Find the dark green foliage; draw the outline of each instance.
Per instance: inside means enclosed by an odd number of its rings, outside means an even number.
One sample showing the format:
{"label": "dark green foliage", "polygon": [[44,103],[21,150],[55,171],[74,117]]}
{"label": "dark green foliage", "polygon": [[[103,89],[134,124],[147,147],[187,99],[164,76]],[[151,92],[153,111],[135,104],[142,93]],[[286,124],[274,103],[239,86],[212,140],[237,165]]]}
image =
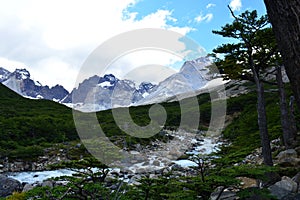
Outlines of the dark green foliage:
{"label": "dark green foliage", "polygon": [[142,185],[135,186],[132,188],[121,197],[121,199],[146,199],[150,200],[163,199],[208,199],[211,193],[216,187],[221,186],[229,186],[237,184],[239,182],[235,179],[230,177],[220,176],[207,176],[206,182],[203,182],[200,177],[190,177],[170,178],[164,177],[156,179],[145,178],[141,180]]}
{"label": "dark green foliage", "polygon": [[27,99],[22,97],[0,84],[0,157],[7,156],[14,158],[19,158],[34,157],[42,154],[42,147],[47,143],[54,143],[63,142],[69,140],[73,140],[78,138],[73,121],[71,109],[52,101],[44,100],[35,100]]}
{"label": "dark green foliage", "polygon": [[256,9],[253,11],[246,11],[235,18],[233,22],[222,27],[220,31],[213,31],[213,33],[226,37],[236,39],[236,43],[232,43],[222,44],[212,51],[215,53],[224,54],[224,58],[216,58],[216,64],[224,76],[225,79],[233,79],[237,80],[240,79],[249,80],[254,82],[253,69],[259,75],[272,65],[275,61],[279,61],[279,56],[274,34],[273,35],[272,29],[269,25],[268,19],[266,15],[258,17]]}
{"label": "dark green foliage", "polygon": [[249,198],[253,199],[270,200],[276,200],[277,198],[271,195],[269,190],[265,188],[264,189],[254,188],[248,188],[238,192],[237,195],[242,199],[249,199]]}

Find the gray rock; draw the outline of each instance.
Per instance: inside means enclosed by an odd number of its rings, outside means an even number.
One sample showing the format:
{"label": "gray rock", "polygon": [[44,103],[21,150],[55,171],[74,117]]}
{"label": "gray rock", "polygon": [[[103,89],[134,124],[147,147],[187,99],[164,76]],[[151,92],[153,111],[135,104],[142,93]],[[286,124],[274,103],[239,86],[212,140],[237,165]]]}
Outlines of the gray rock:
{"label": "gray rock", "polygon": [[284,182],[285,182],[282,187],[286,187],[286,189],[291,189],[291,191],[295,193],[296,191],[297,193],[298,188],[298,184],[292,179],[286,176],[283,176],[282,179],[283,180],[277,183]]}
{"label": "gray rock", "polygon": [[277,158],[277,162],[280,166],[287,167],[292,167],[299,166],[300,164],[300,159],[298,157],[297,153],[295,149],[289,149],[284,151],[283,151],[279,153],[276,157]]}
{"label": "gray rock", "polygon": [[285,200],[300,200],[300,194],[290,194],[286,196],[282,199]]}
{"label": "gray rock", "polygon": [[45,181],[42,183],[42,187],[48,187],[53,188],[53,182],[51,181]]}
{"label": "gray rock", "polygon": [[70,182],[68,181],[56,181],[54,184],[55,188],[57,186],[65,186]]}
{"label": "gray rock", "polygon": [[223,186],[221,186],[217,188],[210,196],[210,200],[218,200],[216,199],[221,200],[233,200],[238,199],[238,198],[235,192],[231,191],[225,191]]}
{"label": "gray rock", "polygon": [[295,182],[291,179],[288,177],[282,177],[282,180],[276,183],[268,188],[270,190],[271,194],[275,196],[279,199],[281,199],[293,193],[297,192],[297,190],[298,186],[296,182]]}
{"label": "gray rock", "polygon": [[11,178],[5,177],[7,176],[0,175],[0,197],[5,197],[10,195],[15,191],[21,191],[22,189],[22,184],[17,180]]}
{"label": "gray rock", "polygon": [[289,192],[291,191],[284,190],[286,189],[280,188],[280,187],[276,185],[273,185],[268,188],[271,194],[272,195],[276,197],[278,198],[276,199],[281,199],[291,193]]}
{"label": "gray rock", "polygon": [[158,160],[154,160],[153,163],[154,166],[160,166],[160,162]]}
{"label": "gray rock", "polygon": [[281,152],[275,157],[280,160],[281,159],[288,157],[297,157],[297,153],[295,149],[288,149],[286,150]]}
{"label": "gray rock", "polygon": [[26,184],[23,188],[22,192],[26,192],[33,189],[35,186],[31,184]]}
{"label": "gray rock", "polygon": [[291,179],[294,181],[299,185],[300,183],[300,172],[299,172]]}

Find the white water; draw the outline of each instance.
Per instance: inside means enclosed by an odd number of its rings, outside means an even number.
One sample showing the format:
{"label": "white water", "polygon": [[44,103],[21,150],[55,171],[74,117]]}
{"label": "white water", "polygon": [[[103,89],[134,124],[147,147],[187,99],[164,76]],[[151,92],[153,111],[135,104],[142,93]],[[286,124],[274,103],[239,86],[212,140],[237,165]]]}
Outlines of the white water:
{"label": "white water", "polygon": [[63,176],[71,176],[76,172],[66,169],[58,169],[60,170],[45,171],[27,172],[19,172],[11,173],[7,176],[13,178],[21,182],[26,182],[31,184],[37,182],[41,182],[47,179],[52,178]]}

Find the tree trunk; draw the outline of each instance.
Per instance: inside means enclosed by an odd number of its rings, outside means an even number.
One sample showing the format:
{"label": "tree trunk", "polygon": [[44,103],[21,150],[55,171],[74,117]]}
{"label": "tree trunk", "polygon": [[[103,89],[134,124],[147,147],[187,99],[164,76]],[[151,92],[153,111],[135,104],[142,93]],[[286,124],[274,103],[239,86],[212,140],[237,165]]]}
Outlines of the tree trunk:
{"label": "tree trunk", "polygon": [[267,121],[265,105],[264,92],[263,84],[259,79],[258,75],[255,69],[253,67],[252,70],[257,90],[257,105],[258,119],[258,123],[261,140],[262,152],[263,158],[264,160],[264,164],[269,166],[273,166],[272,155],[271,150],[269,137],[267,125]]}
{"label": "tree trunk", "polygon": [[283,60],[284,65],[291,84],[298,108],[300,110],[300,0],[264,0],[267,10],[270,21],[273,27],[273,29]]}
{"label": "tree trunk", "polygon": [[289,108],[290,106],[289,110],[290,115],[289,115],[291,123],[291,128],[293,135],[293,141],[292,139],[293,145],[297,144],[297,129],[295,117],[294,112],[294,96],[292,96],[290,97]]}
{"label": "tree trunk", "polygon": [[282,80],[282,70],[280,66],[278,68],[277,66],[277,71],[276,76],[279,94],[280,102],[281,123],[283,134],[283,139],[286,149],[292,148],[293,146],[294,141],[296,133],[294,129],[293,130],[294,125],[293,125],[291,120],[289,114],[286,101],[286,96],[284,88],[284,84]]}

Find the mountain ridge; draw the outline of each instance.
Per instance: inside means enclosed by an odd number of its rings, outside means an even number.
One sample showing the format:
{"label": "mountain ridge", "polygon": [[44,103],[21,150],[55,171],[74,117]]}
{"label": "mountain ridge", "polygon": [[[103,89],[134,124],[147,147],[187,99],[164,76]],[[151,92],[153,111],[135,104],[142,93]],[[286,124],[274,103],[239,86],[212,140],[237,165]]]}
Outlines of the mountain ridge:
{"label": "mountain ridge", "polygon": [[43,86],[39,81],[36,81],[32,79],[31,78],[30,72],[24,68],[22,69],[17,69],[13,72],[10,72],[2,67],[0,69],[0,81],[1,83],[17,93],[23,96],[30,98],[40,99],[44,99],[56,101],[60,101],[69,93],[63,86],[59,85],[58,84],[52,87],[46,86],[48,85]]}
{"label": "mountain ridge", "polygon": [[213,77],[209,74],[208,66],[212,64],[208,57],[201,57],[194,60],[186,61],[181,68],[179,72],[172,75],[162,81],[157,85],[146,81],[142,82],[138,85],[131,80],[123,79],[118,79],[114,74],[106,74],[102,77],[97,75],[92,76],[84,80],[75,88],[70,93],[62,86],[58,84],[50,88],[48,85],[44,86],[38,81],[32,80],[29,72],[25,69],[17,69],[12,73],[0,67],[0,79],[2,83],[14,91],[23,96],[31,98],[46,99],[62,103],[74,109],[86,112],[91,112],[109,109],[119,107],[125,107],[165,102],[171,99],[176,99],[177,96],[182,96],[179,98],[184,98],[184,94],[200,91]]}

